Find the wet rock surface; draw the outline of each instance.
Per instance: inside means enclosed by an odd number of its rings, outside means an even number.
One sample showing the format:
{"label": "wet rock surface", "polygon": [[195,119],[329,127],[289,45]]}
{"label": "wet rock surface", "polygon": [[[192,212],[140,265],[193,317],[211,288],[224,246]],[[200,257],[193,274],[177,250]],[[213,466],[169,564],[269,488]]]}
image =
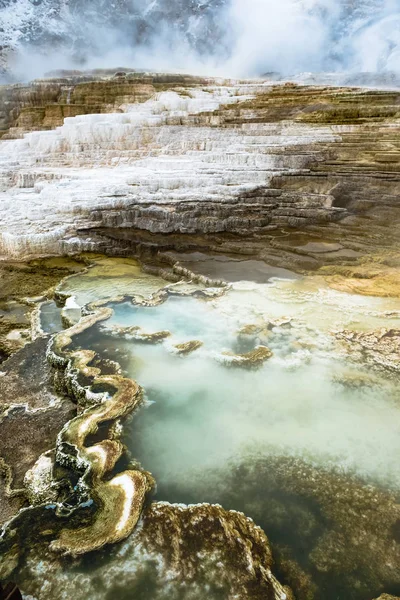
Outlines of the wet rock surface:
{"label": "wet rock surface", "polygon": [[35,329],[35,320],[34,313],[42,302],[53,296],[53,287],[69,274],[84,269],[85,261],[63,258],[50,258],[22,263],[6,261],[0,262],[0,364],[36,336]]}
{"label": "wet rock surface", "polygon": [[122,337],[128,340],[134,340],[139,342],[152,344],[153,343],[159,343],[163,342],[167,338],[172,334],[168,331],[161,331],[152,333],[148,333],[142,330],[141,327],[135,326],[123,328],[119,327],[111,327],[103,326],[103,330],[110,333],[114,336],[118,337]]}
{"label": "wet rock surface", "polygon": [[273,354],[271,350],[265,346],[259,345],[254,349],[246,353],[236,355],[232,353],[224,352],[222,356],[226,359],[225,364],[228,366],[246,368],[250,369],[259,367],[267,360],[272,357]]}
{"label": "wet rock surface", "polygon": [[27,549],[20,567],[13,574],[23,593],[37,600],[62,600],[66,591],[78,599],[89,596],[95,600],[107,600],[117,596],[121,598],[135,596],[138,600],[170,598],[180,600],[185,598],[202,599],[206,593],[209,599],[244,599],[292,600],[293,596],[289,588],[281,585],[273,574],[273,562],[268,540],[262,530],[242,514],[232,511],[226,511],[219,506],[201,505],[186,506],[163,503],[153,503],[144,510],[138,529],[125,541],[106,550],[72,560],[60,557],[50,551],[43,541]]}
{"label": "wet rock surface", "polygon": [[[0,454],[2,461],[0,490],[1,525],[15,514],[15,509],[25,504],[24,479],[26,472],[33,467],[41,454],[54,448],[57,436],[62,426],[75,415],[76,408],[71,400],[60,397],[54,392],[51,368],[46,359],[48,338],[40,338],[19,351],[1,365],[0,382],[0,426],[2,434],[0,438]],[[15,496],[13,490],[20,490],[19,496]]]}
{"label": "wet rock surface", "polygon": [[[337,474],[313,467],[302,460],[286,457],[254,458],[239,464],[233,464],[229,478],[226,471],[218,473],[209,488],[204,488],[200,482],[194,494],[198,498],[221,502],[228,509],[233,506],[251,516],[268,534],[276,560],[276,572],[281,581],[291,586],[299,600],[345,598],[351,600],[370,598],[385,589],[400,591],[400,546],[398,536],[400,513],[398,494],[384,491],[350,475]],[[160,493],[172,501],[176,495],[186,502],[192,502],[192,494],[183,489],[165,488]]]}
{"label": "wet rock surface", "polygon": [[181,355],[185,355],[190,354],[200,348],[203,344],[204,343],[198,340],[191,340],[191,341],[175,345],[174,348],[177,353]]}

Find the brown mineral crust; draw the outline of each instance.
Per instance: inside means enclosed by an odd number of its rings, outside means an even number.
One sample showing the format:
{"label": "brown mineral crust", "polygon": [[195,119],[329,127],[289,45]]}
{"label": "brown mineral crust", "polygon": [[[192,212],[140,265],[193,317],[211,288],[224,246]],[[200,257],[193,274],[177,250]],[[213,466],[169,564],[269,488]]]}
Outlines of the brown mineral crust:
{"label": "brown mineral crust", "polygon": [[72,273],[82,270],[85,266],[84,259],[63,257],[57,257],[53,258],[37,259],[25,263],[21,262],[0,262],[0,300],[19,300],[22,298],[31,298],[41,296],[47,291],[51,289],[64,278]]}
{"label": "brown mineral crust", "polygon": [[178,354],[182,355],[186,355],[190,354],[200,348],[203,344],[204,343],[198,340],[192,340],[187,342],[175,345],[174,347]]}
{"label": "brown mineral crust", "polygon": [[140,517],[146,493],[149,489],[146,476],[138,471],[125,471],[106,482],[94,481],[91,491],[91,495],[97,506],[96,514],[92,523],[86,526],[80,526],[73,528],[66,528],[61,531],[58,539],[51,543],[51,548],[55,551],[61,551],[69,555],[76,556],[97,550],[105,545],[117,543],[127,537],[134,529]]}
{"label": "brown mineral crust", "polygon": [[291,551],[287,547],[283,547],[276,543],[273,548],[276,565],[279,566],[279,571],[280,575],[295,593],[295,597],[298,599],[307,600],[313,600],[318,597],[318,589],[314,581],[311,573],[305,571],[295,559],[291,558]]}
{"label": "brown mineral crust", "polygon": [[320,274],[324,276],[331,287],[338,290],[346,293],[370,296],[387,297],[400,297],[400,283],[399,270],[398,266],[388,266],[390,259],[390,253],[381,252],[381,254],[371,255],[371,264],[350,268],[346,266],[327,267],[325,266],[320,269]]}
{"label": "brown mineral crust", "polygon": [[53,296],[53,287],[71,273],[84,269],[84,259],[56,258],[39,259],[25,263],[9,262],[0,262],[0,363],[30,341],[31,337],[31,321],[33,308],[40,301]]}
{"label": "brown mineral crust", "polygon": [[347,388],[353,389],[366,388],[376,386],[379,381],[378,378],[371,374],[366,372],[362,372],[354,369],[346,369],[342,371],[337,372],[332,375],[332,381],[337,384],[341,385]]}
{"label": "brown mineral crust", "polygon": [[[382,589],[400,589],[400,546],[399,542],[400,506],[398,495],[363,482],[354,476],[336,473],[317,468],[300,459],[285,457],[270,457],[251,460],[235,466],[230,475],[216,473],[215,490],[219,490],[218,498],[226,508],[233,506],[249,515],[267,532],[272,545],[280,575],[291,586],[298,600],[321,600],[326,598],[326,585],[333,586],[333,591],[329,598],[344,595],[352,588],[356,599],[378,596]],[[310,596],[310,589],[305,583],[308,578],[313,582],[314,594]],[[286,536],[286,546],[283,553],[280,548]],[[301,561],[297,569],[293,569],[293,562]],[[203,492],[198,488],[195,496],[200,496]]]}
{"label": "brown mineral crust", "polygon": [[243,514],[235,511],[225,511],[221,506],[204,504],[187,506],[162,503],[152,503],[143,515],[143,526],[137,535],[147,552],[160,554],[164,559],[164,568],[170,572],[175,580],[188,582],[205,579],[213,583],[217,581],[221,590],[225,590],[226,598],[235,597],[235,592],[240,598],[289,600],[293,597],[289,588],[281,586],[272,574],[273,561],[268,539],[264,532]]}
{"label": "brown mineral crust", "polygon": [[241,336],[249,336],[254,337],[258,334],[263,330],[263,326],[255,324],[249,324],[244,326],[239,330],[238,334]]}
{"label": "brown mineral crust", "polygon": [[[220,598],[228,600],[295,600],[290,588],[280,584],[274,573],[274,568],[269,541],[263,531],[244,515],[235,511],[227,511],[218,505],[171,505],[167,503],[151,503],[143,512],[140,524],[127,539],[108,548],[94,552],[88,558],[76,556],[73,561],[52,551],[46,542],[51,534],[48,530],[41,542],[27,544],[23,560],[13,573],[13,577],[23,592],[37,600],[61,600],[66,591],[77,600],[83,600],[89,596],[109,599],[134,593],[139,600],[164,600],[190,598],[197,600]],[[10,553],[10,565],[14,556]],[[89,558],[91,567],[87,569]]]}
{"label": "brown mineral crust", "polygon": [[40,338],[23,348],[2,364],[2,374],[0,378],[0,423],[2,435],[0,437],[0,455],[10,469],[12,480],[11,488],[22,488],[25,472],[31,468],[41,454],[55,446],[56,438],[60,430],[76,413],[76,406],[68,398],[59,398],[53,390],[51,369],[46,359],[47,338]]}
{"label": "brown mineral crust", "polygon": [[114,335],[121,336],[125,337],[129,339],[131,338],[138,342],[149,343],[149,344],[156,343],[161,343],[167,338],[171,336],[171,332],[166,330],[150,333],[143,331],[139,326],[123,327],[115,327],[108,329],[106,325],[103,329],[110,331]]}
{"label": "brown mineral crust", "polygon": [[256,368],[262,365],[266,361],[271,358],[273,354],[271,350],[265,346],[259,345],[255,349],[243,354],[235,354],[228,352],[224,352],[223,355],[229,359],[224,363],[228,366],[247,368]]}
{"label": "brown mineral crust", "polygon": [[382,329],[378,331],[363,332],[345,331],[338,332],[336,336],[351,352],[353,357],[369,364],[374,367],[385,370],[388,372],[397,373],[400,369],[400,330],[394,329]]}
{"label": "brown mineral crust", "polygon": [[147,343],[159,343],[163,341],[167,338],[171,336],[171,332],[167,331],[166,330],[152,333],[143,332],[139,330],[136,334],[137,335],[133,334],[136,341]]}

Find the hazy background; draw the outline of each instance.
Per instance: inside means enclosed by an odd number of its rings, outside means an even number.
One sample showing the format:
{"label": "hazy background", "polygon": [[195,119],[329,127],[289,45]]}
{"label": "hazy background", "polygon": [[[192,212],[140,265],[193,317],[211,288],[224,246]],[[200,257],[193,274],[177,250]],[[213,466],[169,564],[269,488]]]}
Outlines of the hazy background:
{"label": "hazy background", "polygon": [[202,74],[251,77],[273,72],[289,75],[306,72],[373,72],[377,73],[400,72],[400,0],[128,0],[0,0],[0,67],[4,78],[29,79],[43,75],[46,71],[64,68],[125,67],[161,70],[174,70]]}

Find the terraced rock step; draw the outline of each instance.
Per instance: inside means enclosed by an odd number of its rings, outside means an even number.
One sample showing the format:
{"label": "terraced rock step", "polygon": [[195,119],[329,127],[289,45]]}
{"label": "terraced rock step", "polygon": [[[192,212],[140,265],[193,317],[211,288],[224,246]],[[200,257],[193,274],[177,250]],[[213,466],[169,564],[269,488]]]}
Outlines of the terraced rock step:
{"label": "terraced rock step", "polygon": [[88,114],[119,111],[119,105],[126,103],[144,102],[153,96],[155,92],[182,85],[189,86],[205,83],[204,79],[187,76],[170,76],[163,74],[158,75],[134,72],[103,71],[99,69],[92,73],[59,72],[58,77],[48,80],[37,80],[28,85],[18,84],[0,87],[0,138],[13,139],[21,137],[29,131],[53,129],[62,125],[65,118]]}
{"label": "terraced rock step", "polygon": [[[22,100],[6,138],[32,129],[56,127],[54,131],[31,131],[22,140],[4,140],[0,145],[0,198],[3,219],[0,228],[0,256],[22,258],[45,254],[68,254],[91,250],[117,254],[138,253],[165,266],[159,250],[202,250],[259,257],[272,265],[298,271],[328,267],[324,274],[341,279],[334,284],[343,285],[341,278],[354,279],[356,288],[368,294],[373,287],[383,294],[395,294],[398,264],[400,164],[400,93],[286,84],[276,85],[266,81],[231,81],[132,73],[113,76],[91,74],[84,76],[37,82],[26,88],[3,88],[2,93]],[[67,117],[62,125],[61,105],[96,113]],[[36,122],[24,120],[25,109],[47,113]],[[376,270],[365,269],[364,253],[373,254]],[[380,276],[379,286],[364,283]]]}

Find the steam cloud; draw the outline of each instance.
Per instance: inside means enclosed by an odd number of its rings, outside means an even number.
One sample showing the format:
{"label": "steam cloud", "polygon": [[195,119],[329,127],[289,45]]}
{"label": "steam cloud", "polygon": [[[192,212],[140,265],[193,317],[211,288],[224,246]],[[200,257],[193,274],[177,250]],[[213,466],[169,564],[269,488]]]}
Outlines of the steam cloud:
{"label": "steam cloud", "polygon": [[183,71],[198,74],[250,77],[273,71],[288,75],[304,72],[400,72],[400,0],[278,0],[116,0],[109,2],[97,0],[0,0],[0,46],[8,55],[8,63],[17,78],[28,79],[39,76],[50,69],[110,67],[121,65],[136,68]]}

